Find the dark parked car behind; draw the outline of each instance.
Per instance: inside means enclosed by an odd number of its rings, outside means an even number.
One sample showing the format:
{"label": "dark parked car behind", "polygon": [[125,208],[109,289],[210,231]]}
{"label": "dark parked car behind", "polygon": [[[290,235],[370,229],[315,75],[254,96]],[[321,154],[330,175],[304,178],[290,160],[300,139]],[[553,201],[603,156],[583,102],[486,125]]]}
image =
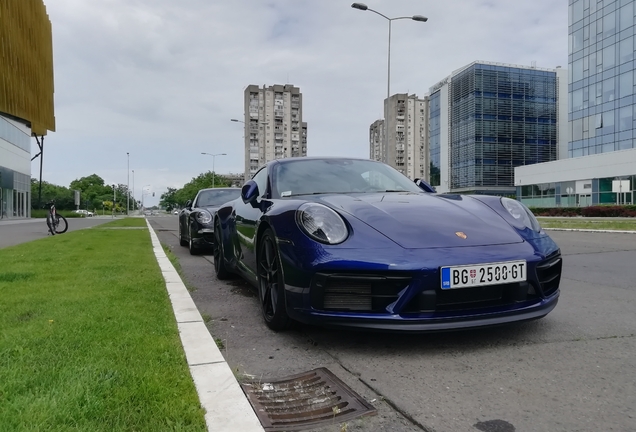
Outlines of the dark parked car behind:
{"label": "dark parked car behind", "polygon": [[219,207],[228,202],[240,197],[241,190],[237,188],[211,188],[207,189],[201,189],[197,194],[193,201],[188,201],[183,209],[179,212],[179,238],[181,246],[188,246],[190,253],[194,255],[207,250],[210,250],[214,240],[213,227],[214,216]]}

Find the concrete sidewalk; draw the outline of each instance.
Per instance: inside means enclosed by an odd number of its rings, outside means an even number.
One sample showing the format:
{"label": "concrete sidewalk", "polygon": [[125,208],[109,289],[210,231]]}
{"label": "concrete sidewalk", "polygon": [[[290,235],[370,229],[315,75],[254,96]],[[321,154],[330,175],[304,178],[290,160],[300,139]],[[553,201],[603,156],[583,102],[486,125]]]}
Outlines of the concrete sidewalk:
{"label": "concrete sidewalk", "polygon": [[158,238],[150,223],[146,220],[150,234],[154,252],[166,283],[166,287],[172,304],[180,336],[192,377],[198,393],[201,405],[206,410],[205,419],[209,431],[238,432],[263,432],[264,430],[232,371],[222,355],[206,326],[196,306],[182,280],[163,250]]}

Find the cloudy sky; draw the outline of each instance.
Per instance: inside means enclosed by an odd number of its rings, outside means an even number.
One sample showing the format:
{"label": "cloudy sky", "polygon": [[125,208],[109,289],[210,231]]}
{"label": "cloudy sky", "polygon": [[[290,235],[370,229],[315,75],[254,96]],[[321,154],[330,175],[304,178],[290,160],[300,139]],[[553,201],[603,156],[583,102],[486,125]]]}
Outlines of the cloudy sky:
{"label": "cloudy sky", "polygon": [[[353,9],[349,0],[44,0],[52,24],[55,77],[55,99],[56,129],[45,138],[44,180],[67,187],[72,180],[95,173],[109,183],[133,184],[133,174],[128,175],[128,162],[134,173],[135,196],[140,200],[142,187],[156,193],[154,198],[146,196],[146,204],[156,204],[167,187],[179,188],[199,174],[212,169],[212,158],[199,153],[228,153],[215,158],[216,173],[243,172],[243,125],[229,120],[243,117],[243,90],[248,85],[294,84],[303,92],[303,119],[308,125],[308,154],[312,156],[333,155],[368,157],[368,126],[382,116],[382,101],[386,97],[388,21],[372,12]],[[429,88],[452,72],[476,60],[551,68],[567,65],[567,0],[367,0],[367,6],[389,17],[423,15],[430,19],[425,23],[401,19],[392,23],[391,60],[391,93],[427,94]],[[33,162],[33,176],[39,176],[39,160]]]}

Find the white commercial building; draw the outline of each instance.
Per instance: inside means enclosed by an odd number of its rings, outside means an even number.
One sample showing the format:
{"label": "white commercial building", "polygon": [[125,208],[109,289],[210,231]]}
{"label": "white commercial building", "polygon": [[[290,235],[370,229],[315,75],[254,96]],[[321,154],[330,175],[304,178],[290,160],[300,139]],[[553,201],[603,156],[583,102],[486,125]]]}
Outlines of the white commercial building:
{"label": "white commercial building", "polygon": [[13,217],[30,217],[30,195],[31,169],[31,128],[24,123],[0,114],[0,218]]}

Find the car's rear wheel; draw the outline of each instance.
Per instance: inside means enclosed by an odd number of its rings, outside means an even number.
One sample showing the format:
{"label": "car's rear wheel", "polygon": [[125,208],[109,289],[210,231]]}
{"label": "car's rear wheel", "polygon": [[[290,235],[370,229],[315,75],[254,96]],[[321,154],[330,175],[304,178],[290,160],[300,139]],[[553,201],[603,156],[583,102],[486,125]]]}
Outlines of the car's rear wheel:
{"label": "car's rear wheel", "polygon": [[257,267],[259,298],[261,305],[262,314],[267,326],[274,331],[279,331],[288,328],[291,322],[287,314],[286,309],[284,286],[284,281],[280,257],[277,246],[274,233],[271,229],[267,229],[260,238],[259,245],[259,251],[257,259]]}
{"label": "car's rear wheel", "polygon": [[223,244],[221,238],[221,229],[220,222],[216,221],[214,229],[213,259],[216,277],[220,280],[225,280],[230,278],[231,274],[228,270],[224,259],[223,250]]}
{"label": "car's rear wheel", "polygon": [[178,229],[179,236],[178,234],[180,246],[184,247],[187,246],[188,246],[188,242],[185,240],[184,240],[181,227],[181,222],[179,222],[179,231]]}

